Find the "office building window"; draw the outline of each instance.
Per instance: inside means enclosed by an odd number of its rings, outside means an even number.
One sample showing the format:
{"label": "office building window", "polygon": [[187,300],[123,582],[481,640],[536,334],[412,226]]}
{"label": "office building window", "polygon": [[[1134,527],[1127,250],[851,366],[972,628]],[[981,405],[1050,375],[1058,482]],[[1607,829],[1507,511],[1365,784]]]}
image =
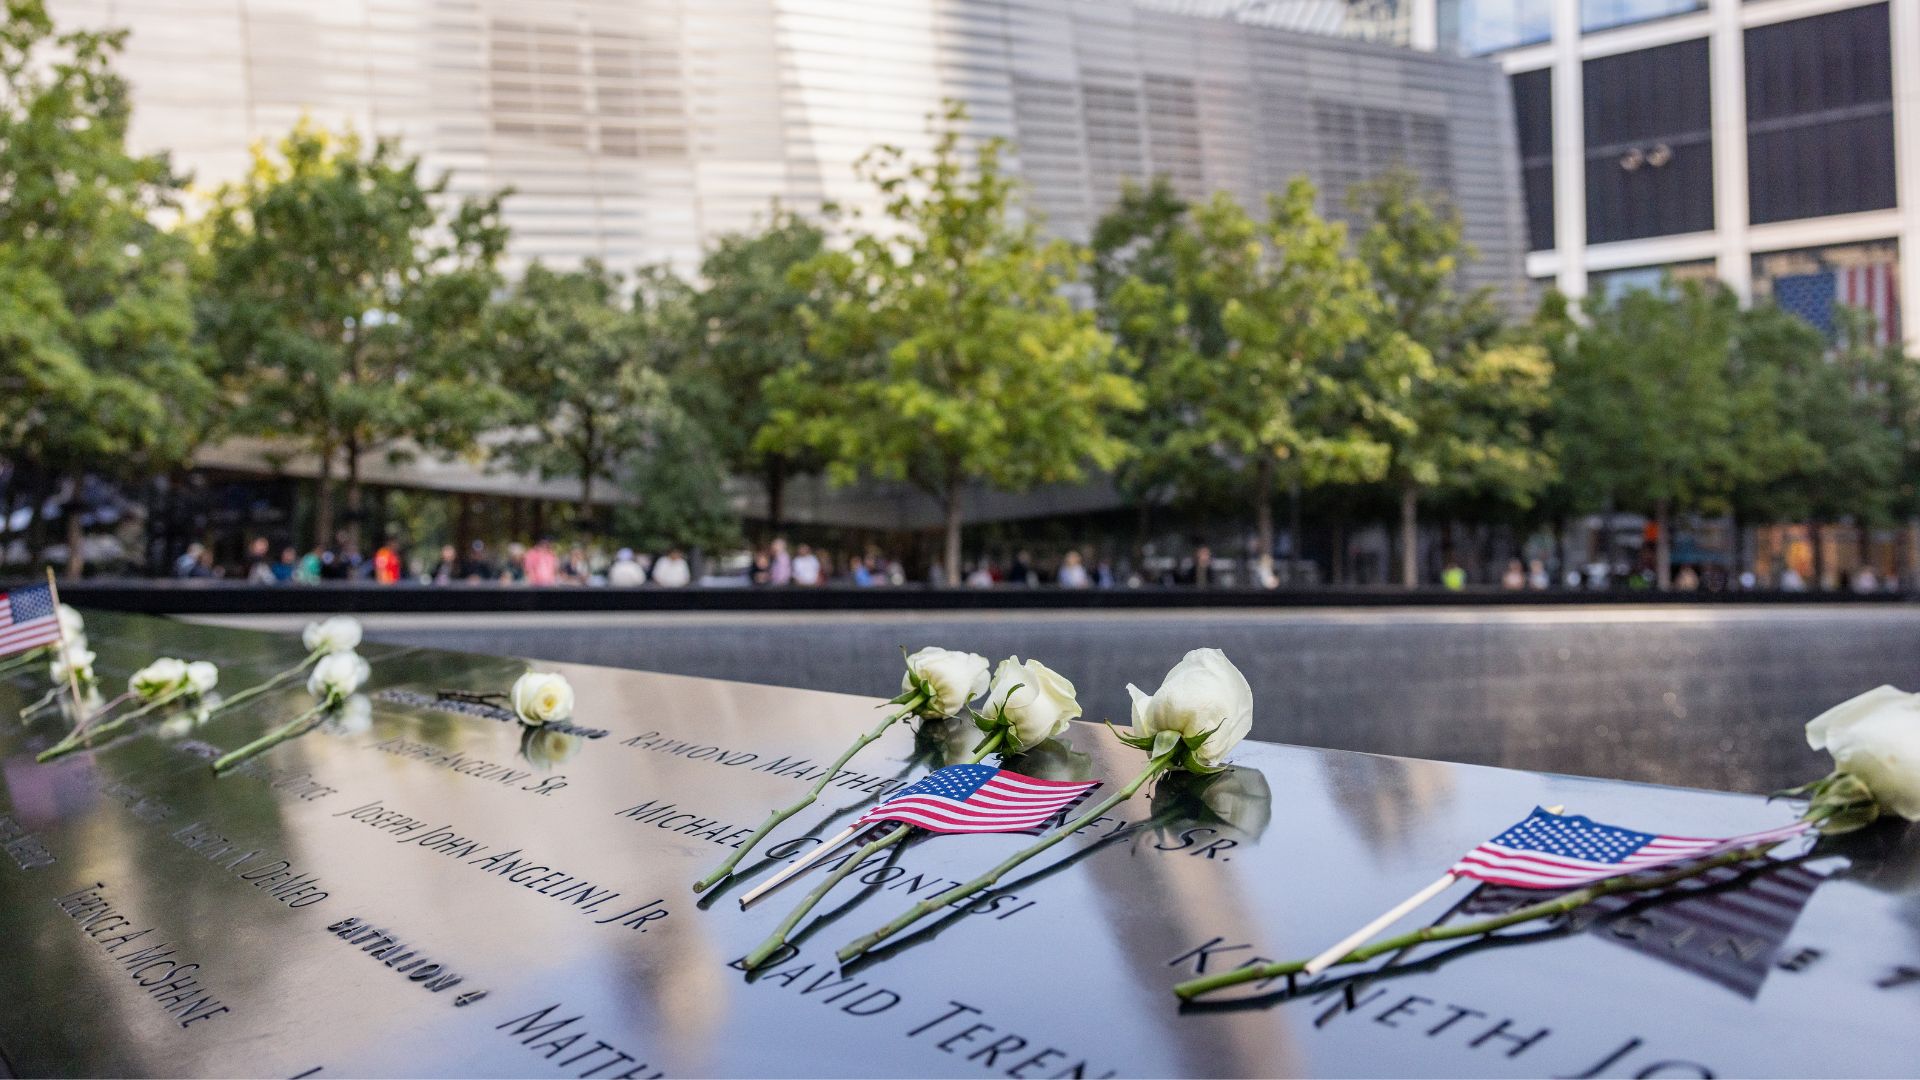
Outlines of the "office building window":
{"label": "office building window", "polygon": [[1437,0],[1437,36],[1441,47],[1465,55],[1477,55],[1547,41],[1551,35],[1551,0]]}
{"label": "office building window", "polygon": [[1900,322],[1897,281],[1898,247],[1893,240],[1761,254],[1753,259],[1753,284],[1755,300],[1770,299],[1832,337],[1845,320],[1840,309],[1849,308],[1865,313],[1872,318],[1875,340],[1883,344],[1899,340]]}
{"label": "office building window", "polygon": [[1582,30],[1595,31],[1705,9],[1706,3],[1702,0],[1582,0],[1581,8]]}
{"label": "office building window", "polygon": [[1552,144],[1552,86],[1550,69],[1517,73],[1510,80],[1515,116],[1530,250],[1550,250],[1555,246]]}
{"label": "office building window", "polygon": [[1604,304],[1611,304],[1631,292],[1644,291],[1669,296],[1683,283],[1691,281],[1717,282],[1716,266],[1711,259],[1680,263],[1592,272],[1588,280],[1589,294]]}
{"label": "office building window", "polygon": [[1891,50],[1887,5],[1881,4],[1751,29],[1745,33],[1750,217],[1755,224],[1894,207],[1895,201]]}
{"label": "office building window", "polygon": [[1704,38],[1587,61],[1583,67],[1588,241],[1598,243],[1709,230],[1713,228],[1713,209],[1708,47]]}

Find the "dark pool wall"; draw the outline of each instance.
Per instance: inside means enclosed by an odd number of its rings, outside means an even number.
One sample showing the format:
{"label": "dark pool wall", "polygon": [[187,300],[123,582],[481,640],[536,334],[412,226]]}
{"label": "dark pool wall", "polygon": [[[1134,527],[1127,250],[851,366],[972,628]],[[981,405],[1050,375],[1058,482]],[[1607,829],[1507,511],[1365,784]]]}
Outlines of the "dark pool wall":
{"label": "dark pool wall", "polygon": [[[940,644],[1000,658],[1012,654],[1041,658],[1076,682],[1089,719],[1126,720],[1128,681],[1150,690],[1187,649],[1205,645],[1223,648],[1248,676],[1256,695],[1255,737],[1269,740],[1482,764],[1753,792],[1773,790],[1819,776],[1824,758],[1806,749],[1800,730],[1805,720],[1835,702],[1884,682],[1920,690],[1920,606],[1653,607],[1247,612],[1237,611],[789,614],[583,613],[365,617],[374,639],[878,695],[896,691],[900,647]],[[241,626],[298,625],[288,617],[218,618]]]}

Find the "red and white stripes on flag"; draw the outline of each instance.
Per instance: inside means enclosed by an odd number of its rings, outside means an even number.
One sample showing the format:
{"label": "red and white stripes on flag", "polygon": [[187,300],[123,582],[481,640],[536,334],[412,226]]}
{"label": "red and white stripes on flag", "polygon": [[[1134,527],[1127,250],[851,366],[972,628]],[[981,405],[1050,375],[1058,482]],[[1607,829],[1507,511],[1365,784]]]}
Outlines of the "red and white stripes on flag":
{"label": "red and white stripes on flag", "polygon": [[1869,312],[1875,319],[1873,343],[1887,346],[1898,340],[1898,304],[1895,269],[1891,262],[1844,268],[1837,273],[1835,303]]}
{"label": "red and white stripes on flag", "polygon": [[1056,781],[1033,778],[985,764],[960,764],[939,769],[887,800],[870,809],[854,822],[855,829],[885,821],[899,822],[942,833],[982,833],[1027,831],[1038,827],[1097,787],[1099,782]]}
{"label": "red and white stripes on flag", "polygon": [[0,657],[60,641],[61,633],[56,605],[49,587],[42,585],[22,588],[0,595]]}
{"label": "red and white stripes on flag", "polygon": [[1731,837],[1701,838],[1650,834],[1599,823],[1581,816],[1556,814],[1537,808],[1531,816],[1465,854],[1451,870],[1452,875],[1503,885],[1537,889],[1569,889],[1622,875],[1698,859],[1734,849],[1779,843],[1805,832],[1812,826],[1801,820],[1771,830]]}

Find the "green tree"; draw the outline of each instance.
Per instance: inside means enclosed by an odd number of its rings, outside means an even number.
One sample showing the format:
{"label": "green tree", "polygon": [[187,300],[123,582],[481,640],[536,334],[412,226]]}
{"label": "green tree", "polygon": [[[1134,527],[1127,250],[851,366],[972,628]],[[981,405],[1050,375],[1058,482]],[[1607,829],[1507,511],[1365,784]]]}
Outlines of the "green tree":
{"label": "green tree", "polygon": [[1542,331],[1563,342],[1555,379],[1553,423],[1567,480],[1582,509],[1636,509],[1657,522],[1655,570],[1661,590],[1671,585],[1671,526],[1675,509],[1717,510],[1733,491],[1742,468],[1734,437],[1739,409],[1729,371],[1739,308],[1733,297],[1722,289],[1688,282],[1670,296],[1635,290],[1611,305],[1589,304],[1586,326],[1576,329],[1568,317]]}
{"label": "green tree", "polygon": [[11,402],[0,425],[0,452],[12,466],[11,490],[28,489],[35,515],[62,481],[72,493],[64,509],[69,575],[83,572],[80,492],[87,473],[131,480],[161,472],[187,460],[205,432],[212,390],[194,345],[190,284],[193,250],[182,238],[155,225],[155,216],[175,211],[181,183],[164,156],[134,156],[125,145],[130,109],[127,85],[111,68],[125,33],[57,32],[40,0],[7,0],[0,35],[0,373]]}
{"label": "green tree", "polygon": [[1229,500],[1239,496],[1211,459],[1174,448],[1168,438],[1188,425],[1183,388],[1177,376],[1181,356],[1226,364],[1228,341],[1222,322],[1223,300],[1205,270],[1208,256],[1193,228],[1191,205],[1177,195],[1166,177],[1156,177],[1148,187],[1127,183],[1115,205],[1095,224],[1090,243],[1092,262],[1090,280],[1100,321],[1132,359],[1144,406],[1128,425],[1132,452],[1113,472],[1117,489],[1140,512],[1140,541],[1146,540],[1148,514],[1155,504],[1214,496]]}
{"label": "green tree", "polygon": [[359,527],[362,461],[370,452],[402,457],[419,448],[464,451],[495,422],[502,401],[474,337],[499,278],[495,264],[508,235],[498,216],[504,193],[449,204],[447,174],[430,182],[422,178],[420,163],[387,138],[368,147],[354,134],[334,135],[302,121],[272,151],[258,149],[248,178],[223,188],[203,227],[212,264],[202,318],[237,406],[233,420],[236,430],[293,440],[319,461],[315,543],[326,545],[334,538],[336,466],[344,463],[350,533]]}
{"label": "green tree", "polygon": [[1543,444],[1541,420],[1549,404],[1552,367],[1545,350],[1534,344],[1502,337],[1500,317],[1489,289],[1460,292],[1457,277],[1472,254],[1456,209],[1421,190],[1417,175],[1395,168],[1353,191],[1352,204],[1368,224],[1355,245],[1379,302],[1372,307],[1369,344],[1356,368],[1375,436],[1390,449],[1385,479],[1399,498],[1401,582],[1409,588],[1419,584],[1417,549],[1419,502],[1429,493],[1496,497],[1525,507],[1552,476],[1553,461]]}
{"label": "green tree", "polygon": [[1183,243],[1181,294],[1202,297],[1219,310],[1219,345],[1210,343],[1211,320],[1194,323],[1191,307],[1183,313],[1187,324],[1153,370],[1153,398],[1182,417],[1162,436],[1163,452],[1207,469],[1253,505],[1262,578],[1270,578],[1274,535],[1272,511],[1278,480],[1285,478],[1304,486],[1378,480],[1386,467],[1388,447],[1369,432],[1346,366],[1367,335],[1372,304],[1363,266],[1347,252],[1345,227],[1317,214],[1313,184],[1297,177],[1283,194],[1270,195],[1267,221],[1256,222],[1224,192],[1193,210],[1191,240]]}
{"label": "green tree", "polygon": [[1003,142],[986,140],[969,159],[962,150],[963,109],[949,105],[929,160],[914,163],[900,148],[880,146],[858,166],[884,197],[888,235],[860,235],[846,250],[825,252],[800,269],[801,278],[823,293],[818,309],[809,307],[811,356],[769,380],[771,413],[759,446],[769,452],[817,451],[835,482],[849,482],[863,473],[909,483],[939,504],[944,523],[944,565],[949,583],[960,580],[962,495],[970,481],[1010,490],[1081,478],[1089,464],[1107,469],[1122,460],[1127,444],[1112,431],[1116,412],[1137,406],[1138,396],[1108,335],[1064,293],[1084,262],[1083,253],[1063,241],[1042,242],[1033,226],[1010,221],[1015,183],[1002,169]]}
{"label": "green tree", "polygon": [[793,271],[821,254],[826,236],[818,224],[777,207],[765,228],[720,237],[700,266],[703,285],[694,301],[696,347],[688,350],[677,388],[728,468],[740,475],[757,477],[765,489],[769,527],[776,532],[783,526],[785,484],[794,476],[818,467],[806,448],[771,449],[759,439],[769,417],[768,382],[775,374],[810,361],[807,328],[801,313],[810,296],[804,280],[797,280]]}
{"label": "green tree", "polygon": [[595,261],[576,271],[556,271],[535,263],[488,315],[485,339],[498,364],[499,378],[512,403],[507,415],[513,434],[496,443],[494,452],[518,468],[536,471],[545,478],[565,477],[579,483],[580,517],[590,521],[596,486],[603,482],[624,483],[635,463],[669,427],[682,420],[667,374],[677,361],[689,335],[690,305],[685,285],[659,268],[642,271],[633,286]]}
{"label": "green tree", "polygon": [[614,519],[622,539],[655,552],[680,547],[711,552],[728,548],[740,542],[740,518],[727,493],[728,472],[725,459],[705,427],[683,409],[673,409],[656,416],[626,478],[625,487],[636,497],[633,503],[619,507]]}

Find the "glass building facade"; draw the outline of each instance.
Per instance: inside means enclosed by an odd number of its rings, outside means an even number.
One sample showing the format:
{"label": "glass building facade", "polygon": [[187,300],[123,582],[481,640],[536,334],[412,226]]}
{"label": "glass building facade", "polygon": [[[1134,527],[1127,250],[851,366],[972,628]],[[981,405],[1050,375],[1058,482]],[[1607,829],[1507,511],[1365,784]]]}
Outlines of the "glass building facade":
{"label": "glass building facade", "polygon": [[1225,189],[1252,206],[1300,172],[1320,182],[1329,212],[1344,212],[1347,188],[1397,162],[1410,165],[1460,205],[1481,258],[1471,273],[1480,282],[1518,291],[1526,245],[1509,85],[1493,64],[1392,46],[1408,39],[1409,13],[1393,0],[1115,0],[540,0],[51,0],[57,20],[131,30],[122,66],[135,88],[134,140],[144,149],[169,149],[203,188],[242,175],[252,142],[275,137],[301,118],[399,137],[463,193],[511,187],[512,262],[604,260],[617,267],[660,262],[690,272],[709,238],[762,220],[774,200],[802,212],[830,204],[876,218],[877,201],[852,164],[878,142],[925,150],[927,117],[949,98],[967,103],[974,135],[1010,138],[1035,211],[1049,231],[1082,240],[1126,180],[1165,175],[1190,197]]}
{"label": "glass building facade", "polygon": [[1434,39],[1442,51],[1491,57],[1511,79],[1527,224],[1529,276],[1574,295],[1618,293],[1624,282],[1692,277],[1705,266],[1743,298],[1773,299],[1829,330],[1839,306],[1866,309],[1879,324],[1881,337],[1914,340],[1914,320],[1901,315],[1920,306],[1920,268],[1908,254],[1920,246],[1920,0],[1437,0],[1432,12]]}

